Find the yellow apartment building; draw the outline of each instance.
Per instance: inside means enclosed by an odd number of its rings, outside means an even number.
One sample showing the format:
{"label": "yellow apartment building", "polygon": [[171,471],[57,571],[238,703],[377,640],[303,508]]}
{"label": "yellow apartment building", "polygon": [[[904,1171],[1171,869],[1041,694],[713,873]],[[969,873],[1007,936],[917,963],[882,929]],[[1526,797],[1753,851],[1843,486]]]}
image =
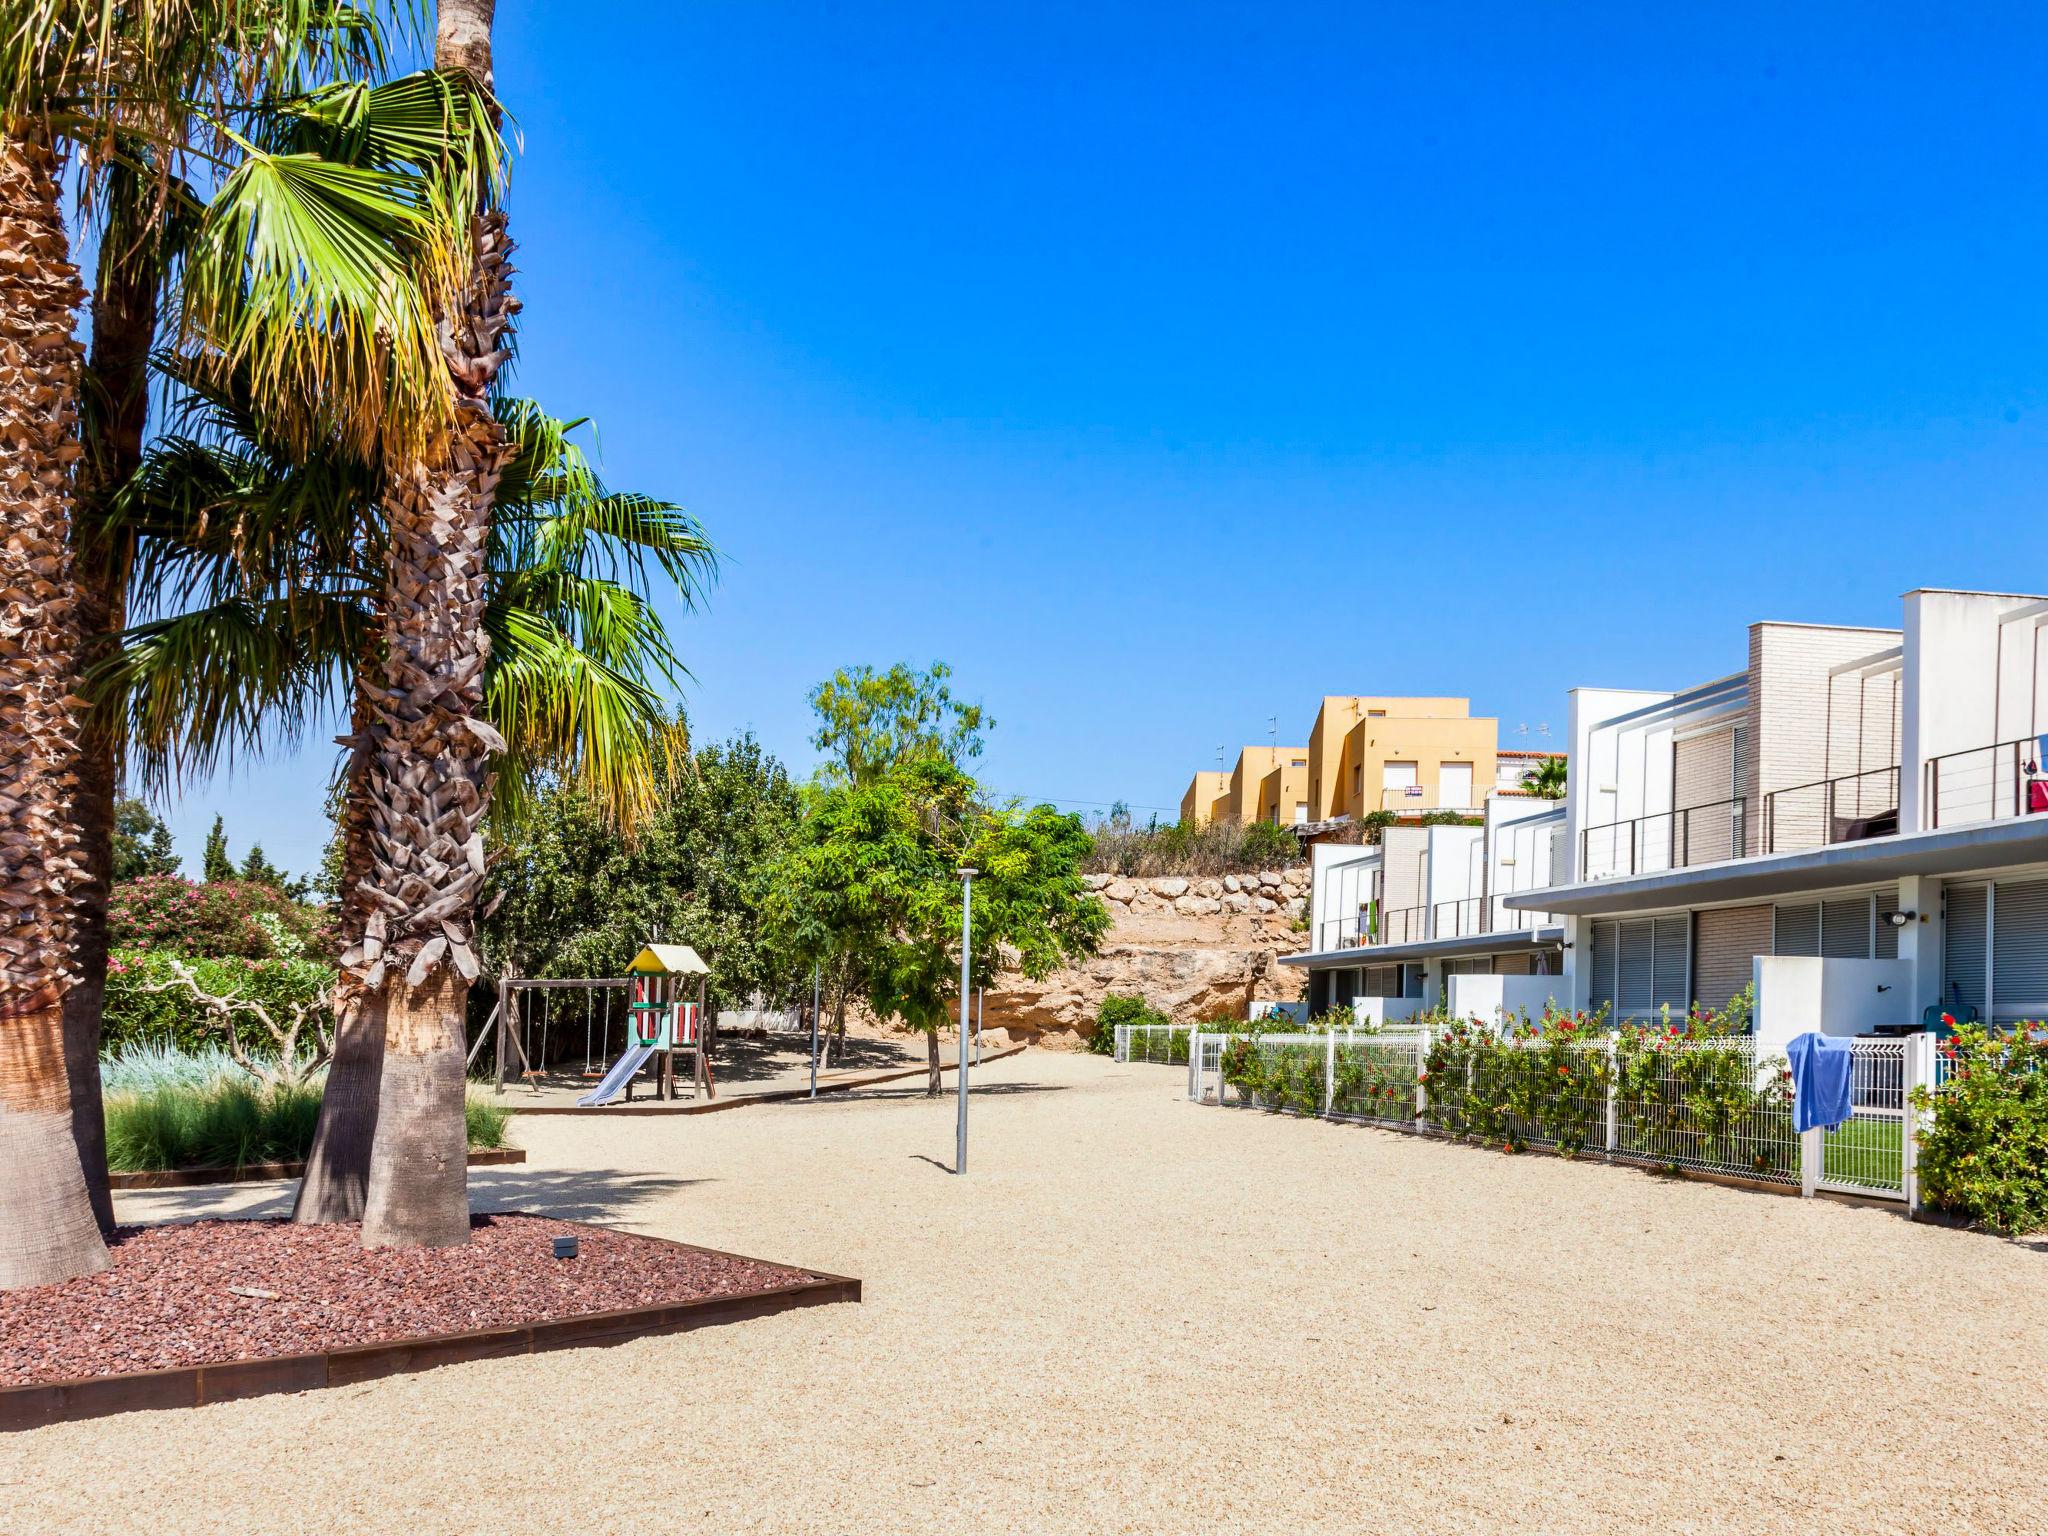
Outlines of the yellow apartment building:
{"label": "yellow apartment building", "polygon": [[1180,803],[1180,821],[1187,824],[1201,825],[1220,818],[1227,813],[1231,774],[1218,770],[1196,772]]}
{"label": "yellow apartment building", "polygon": [[1182,819],[1198,824],[1212,820],[1242,823],[1261,819],[1277,825],[1290,825],[1311,819],[1308,793],[1309,755],[1307,747],[1248,746],[1242,748],[1232,773],[1197,772],[1181,802]]}
{"label": "yellow apartment building", "polygon": [[1436,810],[1477,810],[1497,782],[1498,720],[1469,715],[1469,699],[1448,697],[1325,696],[1310,735],[1307,793],[1310,821],[1385,811],[1403,813]]}

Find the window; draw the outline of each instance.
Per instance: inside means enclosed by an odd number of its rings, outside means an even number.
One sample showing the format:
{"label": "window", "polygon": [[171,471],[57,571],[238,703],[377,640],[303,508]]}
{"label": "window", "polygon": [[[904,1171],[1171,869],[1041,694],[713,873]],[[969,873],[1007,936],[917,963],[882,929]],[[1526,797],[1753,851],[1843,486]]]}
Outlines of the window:
{"label": "window", "polygon": [[1383,802],[1386,808],[1398,808],[1405,802],[1419,801],[1421,794],[1418,776],[1418,764],[1412,761],[1382,763]]}
{"label": "window", "polygon": [[1597,922],[1592,925],[1590,993],[1593,1006],[1607,1005],[1613,1019],[1652,1014],[1665,1005],[1682,1012],[1687,1007],[1690,988],[1690,920],[1687,913],[1654,918]]}
{"label": "window", "polygon": [[1294,824],[1299,825],[1305,824],[1309,819],[1309,808],[1307,802],[1296,802],[1294,810]]}
{"label": "window", "polygon": [[1439,806],[1447,808],[1466,808],[1472,805],[1473,765],[1469,762],[1443,762],[1439,769]]}
{"label": "window", "polygon": [[1774,955],[1848,959],[1896,958],[1896,932],[1885,925],[1881,933],[1876,926],[1883,910],[1896,908],[1895,897],[1858,896],[1817,902],[1782,904],[1775,908],[1773,951]]}

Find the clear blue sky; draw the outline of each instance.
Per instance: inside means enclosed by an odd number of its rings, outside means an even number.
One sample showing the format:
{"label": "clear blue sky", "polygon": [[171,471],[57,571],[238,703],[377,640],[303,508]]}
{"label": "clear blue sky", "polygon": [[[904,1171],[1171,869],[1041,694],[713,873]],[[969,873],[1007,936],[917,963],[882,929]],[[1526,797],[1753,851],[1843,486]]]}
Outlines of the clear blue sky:
{"label": "clear blue sky", "polygon": [[[805,688],[843,662],[947,659],[999,720],[984,767],[998,788],[1039,797],[1169,807],[1218,745],[1305,737],[1322,693],[1467,693],[1478,712],[1561,729],[1569,685],[1676,686],[1740,667],[1752,619],[1894,624],[1909,586],[2048,587],[2048,331],[2042,11],[2036,6],[1230,5],[548,4],[500,0],[499,85],[525,136],[511,201],[525,306],[519,385],[559,412],[595,416],[611,481],[687,502],[729,557],[709,609],[680,625],[699,739],[750,729],[800,768],[810,764]],[[188,860],[219,808],[240,854],[253,838],[294,869],[317,858],[325,750],[189,789],[172,818]]]}

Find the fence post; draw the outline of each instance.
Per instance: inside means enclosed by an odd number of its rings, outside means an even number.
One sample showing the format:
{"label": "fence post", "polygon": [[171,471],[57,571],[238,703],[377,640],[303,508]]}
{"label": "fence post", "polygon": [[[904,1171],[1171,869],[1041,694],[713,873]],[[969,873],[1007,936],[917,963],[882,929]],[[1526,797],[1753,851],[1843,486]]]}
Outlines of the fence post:
{"label": "fence post", "polygon": [[1191,1029],[1188,1060],[1188,1097],[1191,1102],[1199,1103],[1201,1099],[1200,1073],[1201,1053],[1200,1047],[1201,1035],[1199,1031]]}
{"label": "fence post", "polygon": [[1327,1030],[1326,1049],[1325,1088],[1323,1109],[1322,1113],[1326,1117],[1332,1113],[1334,1102],[1334,1080],[1337,1050],[1337,1031],[1333,1027]]}
{"label": "fence post", "polygon": [[1924,1126],[1919,1112],[1912,1104],[1913,1089],[1924,1086],[1931,1092],[1935,1085],[1935,1040],[1933,1034],[1921,1032],[1906,1036],[1904,1070],[1902,1077],[1902,1134],[1901,1145],[1903,1190],[1909,1215],[1916,1214],[1921,1204],[1917,1164],[1919,1143]]}
{"label": "fence post", "polygon": [[1610,1033],[1603,1043],[1608,1066],[1605,1075],[1605,1149],[1610,1158],[1618,1151],[1618,1118],[1617,1055],[1614,1036]]}
{"label": "fence post", "polygon": [[1430,1038],[1430,1029],[1425,1025],[1416,1035],[1416,1063],[1415,1120],[1418,1125],[1426,1121],[1428,1108],[1428,1092],[1425,1077]]}
{"label": "fence post", "polygon": [[1817,1192],[1824,1168],[1825,1148],[1825,1131],[1818,1127],[1799,1133],[1801,1194],[1804,1198],[1814,1196]]}

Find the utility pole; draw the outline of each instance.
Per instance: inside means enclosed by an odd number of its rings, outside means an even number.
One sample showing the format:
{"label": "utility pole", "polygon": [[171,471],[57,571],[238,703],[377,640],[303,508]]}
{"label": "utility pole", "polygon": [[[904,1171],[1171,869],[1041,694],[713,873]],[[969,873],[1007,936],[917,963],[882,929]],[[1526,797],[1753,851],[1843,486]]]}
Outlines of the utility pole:
{"label": "utility pole", "polygon": [[971,883],[978,871],[970,866],[961,866],[958,872],[963,880],[963,902],[961,980],[959,997],[958,1096],[955,1174],[964,1176],[967,1164],[968,1109],[971,984]]}
{"label": "utility pole", "polygon": [[821,967],[814,962],[814,996],[811,1020],[810,1061],[810,1097],[815,1100],[817,1093],[819,1038],[819,1026],[822,996],[821,989]]}

